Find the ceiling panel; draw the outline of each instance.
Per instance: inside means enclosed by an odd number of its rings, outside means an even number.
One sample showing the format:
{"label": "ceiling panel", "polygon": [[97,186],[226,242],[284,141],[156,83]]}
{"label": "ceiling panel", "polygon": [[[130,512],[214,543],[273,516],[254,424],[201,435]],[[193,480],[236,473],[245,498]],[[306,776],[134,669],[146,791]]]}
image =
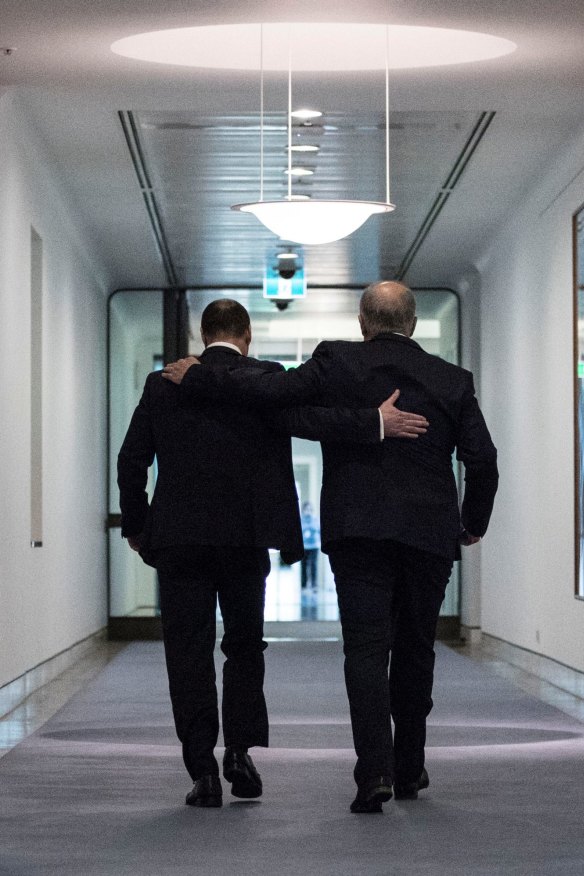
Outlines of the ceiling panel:
{"label": "ceiling panel", "polygon": [[[179,282],[186,284],[261,282],[265,263],[273,263],[280,241],[253,217],[230,211],[230,205],[259,199],[260,128],[258,115],[208,115],[184,112],[143,112],[135,114],[144,156]],[[393,215],[371,218],[362,229],[349,238],[330,245],[304,248],[304,261],[309,282],[324,283],[366,282],[399,264],[475,124],[477,115],[469,112],[393,112],[390,135],[392,198],[398,207]],[[381,113],[328,114],[314,125],[293,125],[293,143],[307,143],[320,146],[317,154],[294,154],[294,163],[313,170],[313,175],[294,182],[292,192],[316,198],[385,199],[385,122]],[[287,127],[282,115],[265,115],[264,150],[264,199],[283,198],[287,192]]]}
{"label": "ceiling panel", "polygon": [[[98,4],[80,0],[1,0],[2,44],[17,47],[13,55],[0,57],[0,95],[14,103],[47,154],[51,174],[60,181],[75,222],[109,288],[165,283],[162,261],[148,219],[145,194],[136,180],[117,112],[136,109],[148,162],[154,167],[154,188],[180,277],[187,282],[257,282],[265,261],[273,256],[274,239],[252,218],[229,214],[229,204],[257,197],[259,72],[189,69],[131,61],[112,54],[110,43],[129,34],[168,27],[246,21],[384,21],[463,28],[494,33],[518,42],[518,52],[494,62],[391,73],[392,191],[398,210],[391,216],[372,218],[363,229],[341,243],[304,250],[309,278],[316,282],[363,282],[389,275],[413,239],[457,152],[481,110],[494,110],[498,116],[416,257],[406,279],[414,283],[454,285],[482,264],[499,226],[528,193],[534,181],[579,134],[584,123],[584,52],[584,3],[562,0],[546,6],[533,0],[439,0],[389,4],[384,0],[300,0],[292,5],[273,0],[243,4],[228,0],[202,0],[189,6],[181,0],[149,5],[135,0],[104,0]],[[322,143],[314,177],[306,189],[329,195],[383,196],[383,122],[378,111],[383,105],[383,77],[376,73],[296,75],[295,94],[325,110],[324,122],[309,133]],[[269,178],[265,195],[283,193],[286,178],[280,172],[286,157],[283,115],[271,114],[266,130],[266,166]],[[285,77],[267,75],[268,109],[285,107]]]}

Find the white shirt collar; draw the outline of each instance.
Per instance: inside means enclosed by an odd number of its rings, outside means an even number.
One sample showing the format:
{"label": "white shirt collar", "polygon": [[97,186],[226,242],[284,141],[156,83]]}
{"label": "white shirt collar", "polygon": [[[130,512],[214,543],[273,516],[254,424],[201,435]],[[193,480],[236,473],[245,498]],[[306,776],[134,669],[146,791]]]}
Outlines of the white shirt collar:
{"label": "white shirt collar", "polygon": [[217,341],[219,342],[214,342],[206,346],[207,350],[213,347],[225,347],[235,351],[240,355],[243,355],[240,349],[235,345],[229,342],[225,342]]}

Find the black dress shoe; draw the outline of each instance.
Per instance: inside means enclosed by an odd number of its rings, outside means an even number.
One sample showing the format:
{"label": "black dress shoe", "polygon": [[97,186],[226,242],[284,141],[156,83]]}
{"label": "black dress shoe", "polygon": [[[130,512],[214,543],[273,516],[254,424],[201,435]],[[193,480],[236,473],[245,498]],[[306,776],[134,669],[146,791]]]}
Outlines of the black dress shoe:
{"label": "black dress shoe", "polygon": [[222,807],[222,789],[219,777],[216,775],[205,775],[194,782],[193,788],[186,796],[186,804],[191,806],[202,807]]}
{"label": "black dress shoe", "polygon": [[395,783],[394,790],[396,800],[412,800],[418,798],[418,792],[429,787],[429,777],[425,768],[424,768],[418,780],[410,783]]}
{"label": "black dress shoe", "polygon": [[232,783],[231,793],[235,796],[241,798],[256,798],[262,795],[263,788],[261,778],[246,750],[231,746],[226,748],[223,763],[223,774],[226,780]]}
{"label": "black dress shoe", "polygon": [[359,784],[356,799],[351,803],[350,810],[353,813],[382,813],[382,803],[391,799],[392,795],[392,789],[391,780],[383,776],[373,778],[369,779]]}

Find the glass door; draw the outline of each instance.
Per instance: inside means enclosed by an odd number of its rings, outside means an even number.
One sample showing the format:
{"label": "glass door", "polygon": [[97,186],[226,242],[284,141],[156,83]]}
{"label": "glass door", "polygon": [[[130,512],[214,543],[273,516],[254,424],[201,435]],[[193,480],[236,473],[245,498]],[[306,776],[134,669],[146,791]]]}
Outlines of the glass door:
{"label": "glass door", "polygon": [[[357,315],[361,289],[309,289],[307,298],[283,312],[264,299],[260,290],[230,288],[221,290],[205,288],[186,291],[186,305],[189,327],[189,354],[198,355],[202,348],[199,328],[202,311],[214,298],[227,297],[240,301],[249,312],[252,326],[251,356],[278,361],[287,368],[296,366],[308,359],[319,342],[325,338],[359,341],[361,336]],[[265,618],[270,621],[337,620],[338,612],[334,579],[327,556],[318,551],[314,575],[308,577],[300,563],[290,567],[282,563],[278,552],[271,551],[271,572],[267,582]],[[425,350],[455,364],[459,364],[460,348],[459,300],[453,291],[442,289],[414,289],[417,305],[418,323],[414,338]],[[321,444],[294,438],[292,444],[295,478],[301,508],[306,502],[310,503],[314,515],[318,518],[322,464]],[[455,563],[441,611],[439,633],[442,638],[456,638],[459,632],[460,578],[460,563]],[[455,460],[455,473],[459,469]]]}
{"label": "glass door", "polygon": [[[109,303],[109,361],[108,365],[109,413],[108,567],[109,571],[109,633],[112,638],[137,638],[157,636],[159,624],[158,582],[155,570],[144,564],[138,554],[130,549],[126,541],[121,538],[119,496],[117,484],[117,457],[134,410],[140,399],[146,377],[152,371],[163,367],[164,315],[164,291],[121,291],[111,296]],[[157,470],[155,464],[150,470],[147,490],[151,498]]]}
{"label": "glass door", "polygon": [[[109,297],[109,485],[108,548],[109,570],[109,635],[117,639],[159,638],[161,634],[157,576],[121,538],[119,499],[117,484],[117,456],[149,372],[189,353],[202,352],[199,330],[201,310],[212,300],[224,296],[240,300],[250,313],[254,337],[250,354],[258,358],[279,360],[287,368],[306,360],[321,338],[332,337],[359,340],[360,334],[356,316],[361,289],[337,289],[331,288],[309,291],[308,305],[287,314],[274,309],[271,302],[264,302],[260,289],[218,289],[122,290]],[[290,568],[281,562],[277,552],[272,552],[272,569],[266,593],[266,620],[336,620],[338,614],[333,576],[326,555],[319,553],[309,587],[299,563]],[[428,351],[456,364],[459,360],[459,301],[451,290],[415,289],[419,321],[414,338]],[[300,503],[310,502],[314,515],[318,515],[322,460],[319,444],[293,438],[293,460]],[[439,635],[444,638],[456,638],[459,628],[460,578],[457,562],[447,590],[439,625]],[[152,497],[156,474],[156,464],[149,473],[148,492]],[[334,314],[331,320],[331,300]]]}

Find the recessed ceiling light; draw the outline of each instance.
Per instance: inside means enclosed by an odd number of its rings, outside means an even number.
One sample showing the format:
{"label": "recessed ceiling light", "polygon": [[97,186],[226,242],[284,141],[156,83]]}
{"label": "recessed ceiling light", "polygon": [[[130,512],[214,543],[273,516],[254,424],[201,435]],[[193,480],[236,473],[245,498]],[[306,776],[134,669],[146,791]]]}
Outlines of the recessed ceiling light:
{"label": "recessed ceiling light", "polygon": [[277,255],[277,259],[282,260],[289,260],[298,258],[298,254],[293,252],[285,252],[283,253],[278,253]]}
{"label": "recessed ceiling light", "polygon": [[290,147],[291,152],[296,152],[311,153],[318,152],[320,147],[316,145],[304,144],[295,144]]}
{"label": "recessed ceiling light", "polygon": [[321,117],[323,114],[319,111],[307,109],[299,109],[291,113],[292,117],[297,119],[304,120],[309,120]]}
{"label": "recessed ceiling light", "polygon": [[507,55],[517,48],[516,44],[505,38],[472,31],[402,25],[339,23],[280,23],[237,24],[180,28],[138,34],[121,39],[112,44],[112,51],[123,56],[160,63],[205,68],[260,70],[261,33],[263,28],[263,70],[268,71],[284,71],[288,69],[288,45],[292,45],[291,62],[294,72],[311,71],[385,70],[387,48],[389,68],[394,69],[440,66],[482,61]]}
{"label": "recessed ceiling light", "polygon": [[314,174],[314,171],[308,168],[296,166],[295,168],[294,166],[289,170],[287,169],[283,172],[288,175],[300,177],[306,176]]}

